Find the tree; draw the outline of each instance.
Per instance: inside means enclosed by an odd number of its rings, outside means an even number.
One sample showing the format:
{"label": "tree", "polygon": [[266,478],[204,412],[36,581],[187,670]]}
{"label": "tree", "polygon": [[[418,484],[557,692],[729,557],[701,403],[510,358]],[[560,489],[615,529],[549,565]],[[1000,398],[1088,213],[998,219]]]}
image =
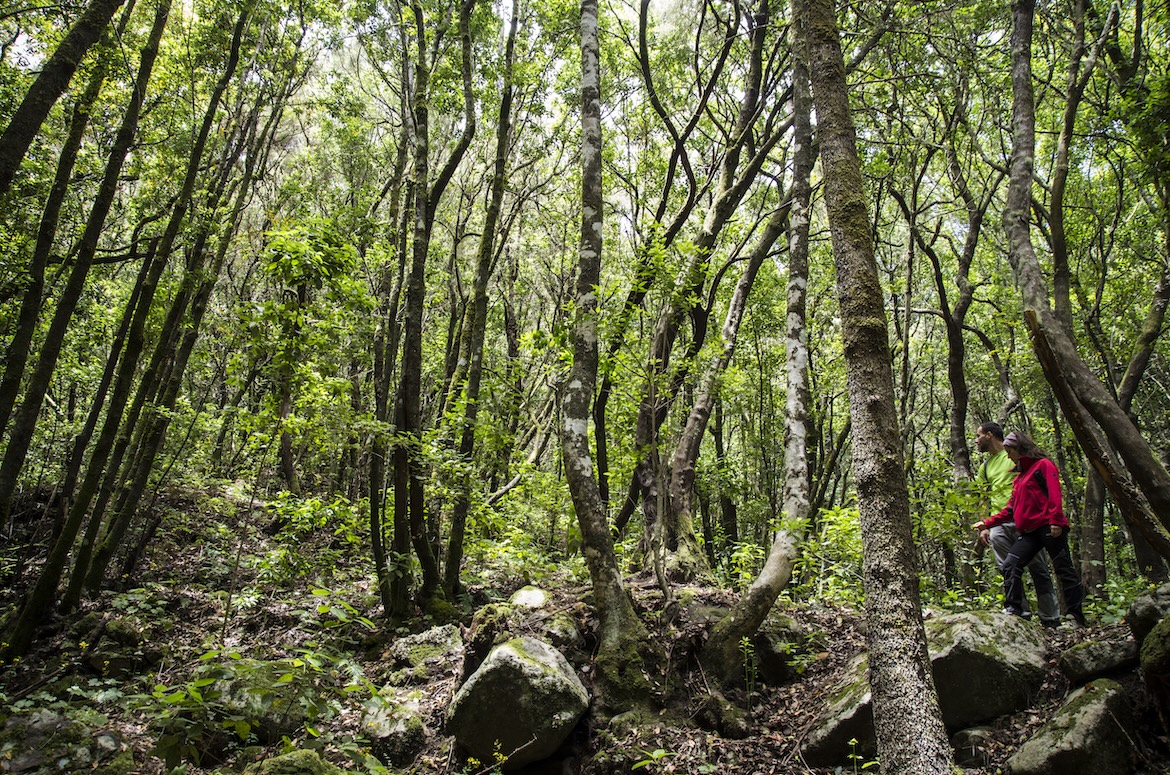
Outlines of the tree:
{"label": "tree", "polygon": [[598,6],[596,0],[581,0],[582,74],[581,78],[582,176],[579,270],[576,285],[572,339],[573,360],[563,386],[562,446],[566,475],[583,540],[586,561],[591,577],[599,621],[599,642],[595,674],[602,707],[614,711],[647,701],[648,693],[642,669],[642,649],[648,649],[649,636],[635,612],[623,586],[622,577],[615,558],[606,512],[594,472],[589,446],[588,420],[597,376],[598,340],[596,319],[602,252],[602,217],[603,209],[601,167],[602,153]]}
{"label": "tree", "polygon": [[826,202],[832,238],[849,386],[854,444],[853,467],[861,516],[869,673],[879,757],[884,770],[900,773],[950,773],[954,764],[933,683],[921,617],[915,552],[893,394],[893,382],[885,314],[870,235],[842,55],[833,5],[829,0],[802,0],[796,12],[805,19],[818,138],[826,185]]}

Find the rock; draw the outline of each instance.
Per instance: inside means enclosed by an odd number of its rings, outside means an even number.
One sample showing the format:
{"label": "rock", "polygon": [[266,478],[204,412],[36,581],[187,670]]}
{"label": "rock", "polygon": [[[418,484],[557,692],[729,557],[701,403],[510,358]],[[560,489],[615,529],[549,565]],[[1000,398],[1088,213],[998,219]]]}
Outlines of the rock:
{"label": "rock", "polygon": [[1146,637],[1142,645],[1140,655],[1141,671],[1149,694],[1153,697],[1164,726],[1170,731],[1170,614],[1161,620]]}
{"label": "rock", "polygon": [[373,753],[382,763],[394,766],[404,766],[412,762],[425,745],[429,733],[422,709],[423,694],[420,690],[408,691],[387,687],[368,703],[361,722],[362,730],[369,741]]}
{"label": "rock", "polygon": [[1108,679],[1101,679],[1090,683],[1072,693],[1052,718],[1009,759],[1007,766],[1012,775],[1047,775],[1058,772],[1062,775],[1097,775],[1104,773],[1123,775],[1134,772],[1132,762],[1133,746],[1127,730],[1131,727],[1130,710],[1120,685]]}
{"label": "rock", "polygon": [[[933,672],[944,723],[950,731],[962,730],[1027,707],[1042,684],[1045,676],[1047,647],[1038,629],[1019,618],[990,612],[970,612],[937,617],[926,622],[926,631]],[[802,751],[809,766],[828,767],[847,763],[851,757],[858,756],[868,759],[876,755],[871,698],[867,676],[867,663],[863,655],[846,672],[846,678],[830,698],[829,706],[807,737]]]}
{"label": "rock", "polygon": [[513,605],[536,609],[544,607],[548,601],[548,595],[545,591],[531,585],[523,587],[515,592],[508,601]]}
{"label": "rock", "polygon": [[530,637],[520,637],[508,641],[492,650],[483,663],[457,692],[448,709],[447,730],[468,753],[486,765],[496,763],[499,755],[507,757],[503,769],[514,769],[550,756],[565,740],[588,707],[590,697],[564,656],[546,643]]}
{"label": "rock", "polygon": [[344,775],[345,771],[338,767],[322,759],[317,751],[311,750],[297,750],[269,759],[249,765],[244,770],[244,775]]}
{"label": "rock", "polygon": [[463,640],[459,628],[450,624],[435,627],[418,634],[401,638],[392,643],[384,655],[394,671],[386,678],[386,682],[400,686],[416,685],[429,682],[453,665],[461,664],[464,656]]}
{"label": "rock", "polygon": [[27,714],[15,714],[7,718],[0,732],[0,772],[33,775],[67,772],[90,772],[99,771],[108,775],[123,775],[137,770],[131,753],[114,733],[107,731],[94,731],[79,722],[48,710],[41,710]]}
{"label": "rock", "polygon": [[758,680],[767,685],[775,686],[791,681],[799,672],[793,665],[794,658],[807,648],[808,633],[799,626],[793,618],[783,614],[772,612],[752,638],[752,643],[759,673]]}
{"label": "rock", "polygon": [[588,654],[584,653],[586,648],[586,643],[576,620],[573,616],[563,611],[557,611],[539,624],[539,629],[547,641],[574,663],[581,664],[573,655],[579,655],[582,661],[588,658]]}
{"label": "rock", "polygon": [[1071,647],[1059,657],[1058,664],[1061,670],[1069,679],[1073,686],[1080,686],[1093,679],[1133,669],[1138,666],[1138,646],[1135,641],[1129,639],[1122,641],[1087,641]]}
{"label": "rock", "polygon": [[1170,584],[1166,584],[1146,595],[1140,596],[1133,601],[1125,617],[1138,644],[1142,643],[1149,632],[1166,616],[1170,613]]}
{"label": "rock", "polygon": [[864,654],[855,659],[845,671],[846,678],[829,697],[828,706],[807,736],[802,749],[802,755],[807,765],[814,767],[831,767],[845,762],[852,754],[872,759],[876,754],[876,744],[872,711],[872,698],[867,675],[868,663]]}
{"label": "rock", "polygon": [[1043,683],[1047,666],[1047,647],[1039,629],[1018,617],[988,612],[966,612],[932,619],[925,624],[934,678],[945,726],[953,731],[971,727],[1028,707]]}

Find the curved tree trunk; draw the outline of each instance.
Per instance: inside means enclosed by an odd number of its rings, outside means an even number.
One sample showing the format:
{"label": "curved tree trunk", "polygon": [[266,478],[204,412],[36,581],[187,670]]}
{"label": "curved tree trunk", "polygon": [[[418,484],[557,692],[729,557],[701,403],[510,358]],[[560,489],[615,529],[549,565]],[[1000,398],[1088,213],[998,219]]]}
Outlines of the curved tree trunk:
{"label": "curved tree trunk", "polygon": [[870,682],[878,750],[883,770],[902,775],[941,775],[953,771],[952,753],[934,689],[920,609],[917,565],[896,413],[887,324],[866,207],[834,7],[832,0],[801,0],[797,12],[807,23],[811,76],[837,278],[853,429],[853,463],[861,520]]}
{"label": "curved tree trunk", "polygon": [[791,214],[788,225],[789,235],[787,301],[785,332],[786,358],[786,405],[784,463],[785,469],[784,492],[780,529],[775,532],[767,560],[759,575],[727,616],[715,626],[703,650],[702,661],[720,681],[729,682],[744,674],[740,646],[742,639],[751,636],[765,619],[780,593],[788,586],[807,529],[810,501],[810,485],[807,443],[809,403],[807,324],[808,249],[811,193],[811,175],[815,154],[812,144],[811,107],[807,53],[799,18],[793,25],[793,80],[794,148]]}

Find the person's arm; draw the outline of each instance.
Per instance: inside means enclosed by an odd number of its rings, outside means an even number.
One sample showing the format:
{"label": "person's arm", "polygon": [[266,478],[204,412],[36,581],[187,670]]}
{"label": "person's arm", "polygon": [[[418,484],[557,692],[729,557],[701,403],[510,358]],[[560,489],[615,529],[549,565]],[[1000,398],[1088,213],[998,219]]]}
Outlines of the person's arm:
{"label": "person's arm", "polygon": [[977,530],[990,529],[990,528],[1003,523],[1013,518],[1013,511],[1010,501],[1006,507],[996,514],[986,518],[972,526]]}
{"label": "person's arm", "polygon": [[1039,475],[1043,477],[1047,495],[1047,501],[1045,506],[1044,515],[1054,537],[1059,537],[1069,523],[1063,512],[1063,499],[1058,470],[1052,461],[1044,460]]}

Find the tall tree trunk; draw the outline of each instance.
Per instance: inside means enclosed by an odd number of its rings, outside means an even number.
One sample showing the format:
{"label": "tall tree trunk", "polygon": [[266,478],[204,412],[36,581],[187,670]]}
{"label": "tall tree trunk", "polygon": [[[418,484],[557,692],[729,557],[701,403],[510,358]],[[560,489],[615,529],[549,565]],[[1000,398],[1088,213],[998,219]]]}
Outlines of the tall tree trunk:
{"label": "tall tree trunk", "polygon": [[[405,264],[405,224],[401,222],[403,210],[410,212],[413,202],[407,201],[404,209],[402,199],[406,165],[408,158],[408,136],[405,125],[399,137],[399,145],[392,173],[387,183],[390,206],[387,221],[392,226],[387,242],[394,247],[394,273],[388,265],[382,275],[377,295],[380,301],[374,344],[374,371],[375,421],[381,425],[388,423],[390,416],[389,391],[394,372],[400,328],[397,318]],[[391,573],[388,559],[399,560],[387,557],[385,515],[387,437],[382,431],[374,433],[369,462],[369,497],[371,546],[380,596],[385,614],[390,617],[404,616],[408,610],[407,585],[403,582],[401,573]],[[396,554],[410,550],[408,546],[392,545],[392,551]],[[396,531],[391,540],[398,536]]]}
{"label": "tall tree trunk", "polygon": [[597,0],[581,0],[582,73],[582,223],[573,330],[573,362],[563,389],[562,445],[567,480],[582,535],[586,562],[590,573],[599,621],[599,644],[594,666],[600,707],[612,712],[647,703],[648,688],[643,670],[642,650],[649,647],[650,639],[627,596],[615,556],[605,508],[594,472],[589,446],[588,424],[598,368],[597,290],[600,280],[603,200],[601,176],[602,145],[600,103],[599,28]]}
{"label": "tall tree trunk", "polygon": [[887,323],[868,219],[834,7],[832,0],[801,0],[796,13],[807,23],[811,77],[837,279],[854,438],[853,463],[861,520],[870,684],[879,757],[884,771],[906,775],[933,775],[953,772],[952,754],[933,683],[921,616],[917,564],[896,414]]}
{"label": "tall tree trunk", "polygon": [[[505,46],[503,84],[496,136],[496,147],[490,194],[479,248],[468,321],[468,330],[461,338],[463,344],[460,360],[466,370],[463,425],[460,438],[459,457],[469,465],[474,457],[479,400],[483,371],[483,353],[488,311],[488,286],[495,264],[496,248],[495,239],[501,211],[506,180],[508,148],[511,136],[511,116],[513,97],[513,70],[516,34],[519,20],[518,3],[514,2]],[[462,561],[464,536],[470,504],[471,479],[465,479],[454,506],[445,567],[444,590],[450,600],[462,591],[459,578]]]}
{"label": "tall tree trunk", "polygon": [[55,50],[29,89],[0,138],[0,197],[8,191],[27,151],[53,106],[67,87],[74,73],[87,52],[100,38],[123,0],[91,0],[89,5]]}
{"label": "tall tree trunk", "polygon": [[[42,404],[63,345],[68,326],[81,296],[108,215],[118,189],[120,173],[137,130],[138,120],[152,68],[157,55],[158,37],[153,37],[142,52],[138,77],[121,124],[110,151],[102,182],[95,197],[72,269],[60,298],[19,411],[16,415],[0,470],[0,531],[7,524],[12,498],[32,440]],[[162,2],[156,16],[156,29],[160,38],[169,12],[169,2]]]}
{"label": "tall tree trunk", "polygon": [[441,171],[430,185],[430,77],[442,30],[433,35],[431,50],[428,54],[426,22],[428,17],[420,2],[411,3],[417,47],[414,69],[415,78],[412,111],[414,126],[414,185],[418,187],[415,199],[411,253],[411,268],[407,279],[404,316],[402,365],[397,409],[397,430],[401,438],[394,455],[395,525],[409,524],[411,539],[422,573],[419,597],[424,604],[442,588],[439,563],[427,529],[425,510],[425,487],[426,469],[421,449],[422,437],[421,385],[422,377],[422,319],[425,297],[425,270],[436,209],[476,130],[473,97],[470,87],[471,45],[469,26],[473,0],[461,0],[459,26],[461,42],[465,113],[462,133]]}

